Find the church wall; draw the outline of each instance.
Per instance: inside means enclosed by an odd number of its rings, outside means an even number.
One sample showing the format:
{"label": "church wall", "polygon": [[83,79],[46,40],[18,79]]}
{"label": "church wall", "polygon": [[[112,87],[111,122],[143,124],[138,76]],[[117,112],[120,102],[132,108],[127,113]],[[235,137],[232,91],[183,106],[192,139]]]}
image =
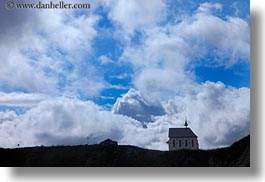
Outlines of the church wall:
{"label": "church wall", "polygon": [[195,150],[199,148],[198,142],[197,138],[170,138],[169,143],[168,141],[169,149],[170,150],[175,150],[186,149]]}

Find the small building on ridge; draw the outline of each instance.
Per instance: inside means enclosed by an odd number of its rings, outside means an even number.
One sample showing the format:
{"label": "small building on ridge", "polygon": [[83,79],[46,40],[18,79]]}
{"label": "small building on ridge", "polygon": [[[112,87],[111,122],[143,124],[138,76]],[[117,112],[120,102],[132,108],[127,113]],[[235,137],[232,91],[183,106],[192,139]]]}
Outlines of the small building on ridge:
{"label": "small building on ridge", "polygon": [[195,134],[188,126],[187,121],[186,119],[184,124],[185,128],[169,128],[169,135],[168,133],[169,140],[167,141],[169,149],[169,151],[176,150],[184,149],[195,150],[199,149],[198,137]]}

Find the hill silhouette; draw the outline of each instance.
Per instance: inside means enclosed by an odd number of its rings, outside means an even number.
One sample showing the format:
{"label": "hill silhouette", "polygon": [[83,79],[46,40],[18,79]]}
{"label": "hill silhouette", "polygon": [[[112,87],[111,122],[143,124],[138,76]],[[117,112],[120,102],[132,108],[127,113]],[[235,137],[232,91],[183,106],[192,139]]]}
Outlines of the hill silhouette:
{"label": "hill silhouette", "polygon": [[198,150],[194,151],[190,150],[170,151],[149,150],[133,146],[123,145],[94,145],[72,146],[39,147],[8,149],[0,149],[0,156],[1,166],[7,166],[11,167],[16,166],[21,166],[51,167],[55,166],[59,167],[76,166],[80,167],[84,166],[113,166],[120,167],[124,166],[133,167],[142,167],[146,166],[155,167],[231,167],[246,167],[250,166],[250,136],[248,135],[229,147],[211,150]]}

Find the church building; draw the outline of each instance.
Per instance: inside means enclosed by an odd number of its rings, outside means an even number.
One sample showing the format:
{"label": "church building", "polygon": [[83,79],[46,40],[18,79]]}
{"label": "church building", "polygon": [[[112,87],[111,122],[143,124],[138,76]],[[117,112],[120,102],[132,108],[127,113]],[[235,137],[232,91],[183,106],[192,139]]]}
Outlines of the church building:
{"label": "church building", "polygon": [[187,120],[185,118],[185,125],[184,123],[185,128],[169,128],[169,140],[167,141],[168,145],[170,151],[175,150],[186,149],[191,150],[195,150],[199,149],[198,138],[194,133],[188,126]]}

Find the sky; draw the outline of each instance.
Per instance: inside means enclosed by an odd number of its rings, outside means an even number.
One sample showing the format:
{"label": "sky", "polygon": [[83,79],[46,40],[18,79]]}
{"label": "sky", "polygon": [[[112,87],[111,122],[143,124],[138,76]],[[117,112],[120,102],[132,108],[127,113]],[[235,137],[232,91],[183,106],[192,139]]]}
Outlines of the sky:
{"label": "sky", "polygon": [[[146,0],[80,0],[76,1],[68,0],[66,2],[90,3],[91,9],[52,10],[20,9],[7,10],[2,0],[0,6],[0,143],[0,147],[33,146],[48,145],[74,145],[85,144],[88,136],[90,143],[97,143],[107,138],[115,139],[120,144],[133,145],[150,149],[167,150],[168,127],[182,127],[187,116],[189,126],[198,137],[200,148],[207,149],[227,146],[249,134],[250,130],[250,18],[249,1],[227,1],[155,0],[151,2]],[[32,0],[19,0],[21,4]]]}

